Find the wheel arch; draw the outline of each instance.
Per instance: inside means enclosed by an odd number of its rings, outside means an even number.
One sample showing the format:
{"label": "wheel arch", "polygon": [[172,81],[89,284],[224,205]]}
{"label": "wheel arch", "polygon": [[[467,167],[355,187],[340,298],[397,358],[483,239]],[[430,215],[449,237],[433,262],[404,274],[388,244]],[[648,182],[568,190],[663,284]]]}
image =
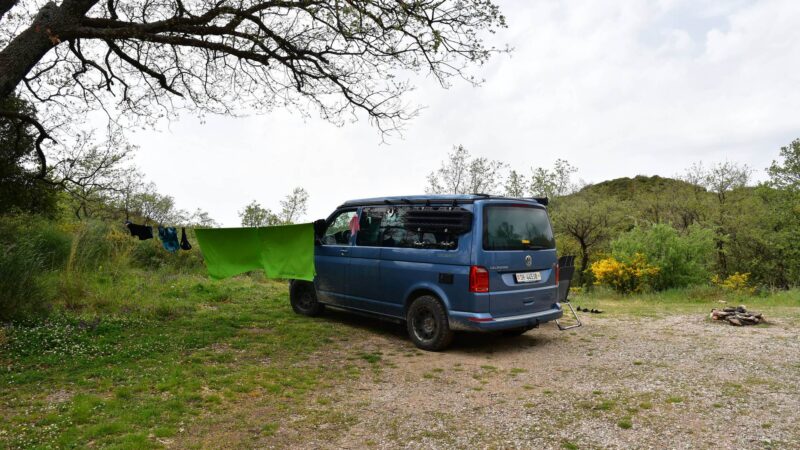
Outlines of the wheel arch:
{"label": "wheel arch", "polygon": [[431,295],[442,303],[446,314],[449,318],[449,312],[450,306],[446,295],[441,289],[434,285],[423,284],[411,287],[405,296],[403,311],[404,315],[407,314],[409,307],[414,300],[425,295]]}

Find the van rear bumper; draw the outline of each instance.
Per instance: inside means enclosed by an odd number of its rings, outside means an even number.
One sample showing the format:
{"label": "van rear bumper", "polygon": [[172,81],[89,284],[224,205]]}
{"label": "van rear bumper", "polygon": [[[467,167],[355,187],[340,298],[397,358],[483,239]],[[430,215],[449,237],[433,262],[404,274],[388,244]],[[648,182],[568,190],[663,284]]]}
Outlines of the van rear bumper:
{"label": "van rear bumper", "polygon": [[502,330],[520,328],[532,328],[540,324],[555,320],[563,316],[563,311],[560,303],[555,303],[552,308],[528,314],[500,317],[495,318],[490,313],[480,313],[453,311],[448,311],[449,326],[452,330],[483,331]]}

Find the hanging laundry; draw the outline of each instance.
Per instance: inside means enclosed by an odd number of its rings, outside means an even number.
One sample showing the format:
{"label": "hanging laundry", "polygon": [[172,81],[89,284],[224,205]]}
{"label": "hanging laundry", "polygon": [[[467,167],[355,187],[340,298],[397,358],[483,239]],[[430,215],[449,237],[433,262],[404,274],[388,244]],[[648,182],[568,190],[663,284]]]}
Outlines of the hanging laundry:
{"label": "hanging laundry", "polygon": [[351,219],[349,223],[349,227],[351,234],[351,236],[356,234],[360,229],[359,218],[357,214],[355,214]]}
{"label": "hanging laundry", "polygon": [[213,278],[219,279],[259,269],[264,270],[268,277],[275,278],[295,279],[312,281],[315,275],[314,262],[314,224],[302,224],[255,228],[239,228],[195,229],[196,238],[204,257],[209,274]]}
{"label": "hanging laundry", "polygon": [[182,227],[181,234],[180,248],[184,250],[190,250],[192,247],[187,238],[186,234],[185,227]]}
{"label": "hanging laundry", "polygon": [[174,252],[178,250],[179,244],[177,234],[175,227],[168,227],[158,226],[158,232],[159,238],[162,242],[163,247],[169,252]]}
{"label": "hanging laundry", "polygon": [[139,238],[139,240],[145,240],[153,238],[153,233],[152,226],[134,224],[127,220],[126,227],[130,230],[131,236],[135,236]]}

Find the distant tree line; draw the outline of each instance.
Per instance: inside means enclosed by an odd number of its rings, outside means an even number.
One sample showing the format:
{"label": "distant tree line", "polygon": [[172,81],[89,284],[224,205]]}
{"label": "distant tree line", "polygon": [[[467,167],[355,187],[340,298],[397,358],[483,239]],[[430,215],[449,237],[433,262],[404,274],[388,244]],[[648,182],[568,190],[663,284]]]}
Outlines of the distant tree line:
{"label": "distant tree line", "polygon": [[[779,157],[767,169],[768,181],[753,184],[753,169],[745,165],[727,161],[710,165],[694,164],[673,178],[638,176],[588,184],[574,180],[577,169],[565,160],[557,160],[552,168],[534,167],[527,173],[509,169],[506,163],[473,156],[462,146],[456,147],[438,169],[428,176],[427,193],[484,193],[520,197],[548,196],[550,213],[561,254],[578,255],[578,272],[581,282],[590,284],[595,281],[591,263],[607,258],[618,258],[620,264],[632,264],[635,254],[642,254],[665,265],[660,276],[650,280],[650,285],[659,288],[675,287],[698,282],[698,277],[723,280],[744,274],[754,284],[785,289],[800,284],[800,138],[779,150]],[[666,282],[666,276],[680,272],[690,266],[693,273],[673,277]],[[674,247],[684,249],[678,254],[668,255]]]}
{"label": "distant tree line", "polygon": [[239,215],[242,227],[258,227],[279,225],[292,224],[301,218],[306,214],[309,196],[306,190],[301,187],[297,187],[280,202],[281,210],[275,214],[271,209],[264,208],[261,204],[254,200],[239,211]]}
{"label": "distant tree line", "polygon": [[[211,227],[217,224],[205,211],[198,209],[192,212],[177,208],[173,197],[159,192],[155,184],[147,181],[144,175],[131,161],[136,149],[117,135],[112,135],[108,141],[98,145],[90,134],[79,137],[74,146],[62,152],[57,162],[42,175],[35,161],[37,135],[31,127],[22,126],[16,122],[0,118],[0,216],[11,214],[37,214],[51,219],[72,215],[76,220],[97,219],[198,226]],[[30,104],[18,99],[6,100],[5,107],[33,113]]]}

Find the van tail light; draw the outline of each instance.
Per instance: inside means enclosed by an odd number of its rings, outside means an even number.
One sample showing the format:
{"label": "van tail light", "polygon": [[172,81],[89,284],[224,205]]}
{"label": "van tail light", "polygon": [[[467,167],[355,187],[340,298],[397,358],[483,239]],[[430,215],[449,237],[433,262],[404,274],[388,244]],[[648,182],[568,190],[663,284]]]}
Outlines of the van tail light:
{"label": "van tail light", "polygon": [[555,264],[555,284],[558,285],[560,281],[560,268],[559,264]]}
{"label": "van tail light", "polygon": [[470,266],[469,283],[469,292],[489,292],[489,273],[487,269],[483,267],[479,266]]}

